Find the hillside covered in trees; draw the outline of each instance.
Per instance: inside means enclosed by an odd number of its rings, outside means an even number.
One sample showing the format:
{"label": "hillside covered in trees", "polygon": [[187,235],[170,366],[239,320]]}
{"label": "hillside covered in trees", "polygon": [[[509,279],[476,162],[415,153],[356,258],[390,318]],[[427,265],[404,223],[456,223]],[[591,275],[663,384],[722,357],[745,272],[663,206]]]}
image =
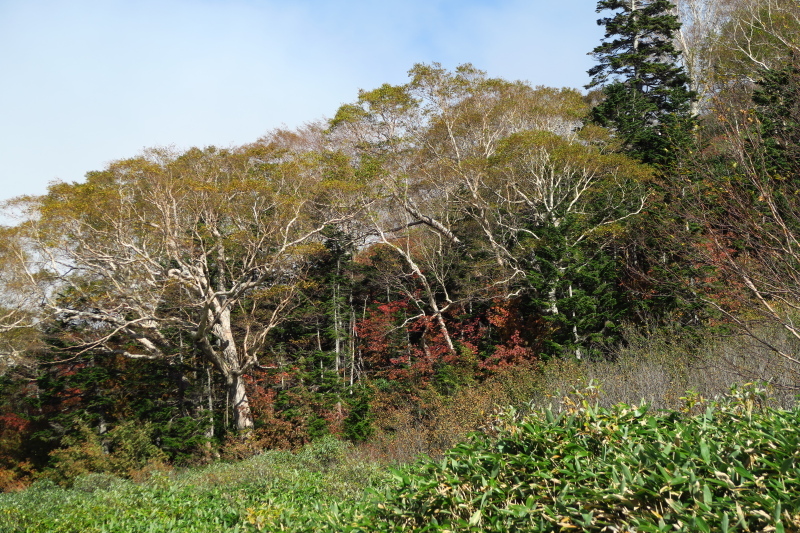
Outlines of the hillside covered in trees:
{"label": "hillside covered in trees", "polygon": [[4,207],[18,222],[0,230],[0,490],[15,490],[43,475],[63,484],[88,471],[135,477],[153,469],[249,456],[263,450],[296,448],[329,434],[393,454],[439,453],[467,430],[477,428],[496,404],[530,400],[534,391],[553,395],[565,382],[538,380],[544,371],[613,364],[648,340],[695,348],[695,365],[713,338],[729,340],[702,364],[724,365],[730,380],[763,381],[781,391],[797,391],[800,283],[800,4],[793,0],[625,0],[601,0],[597,5],[607,37],[591,53],[597,62],[586,90],[543,87],[493,77],[469,64],[449,70],[436,63],[412,66],[407,83],[362,90],[327,119],[295,130],[276,130],[250,144],[231,148],[152,149],[87,174],[83,182],[54,184],[44,196],[16,198]]}

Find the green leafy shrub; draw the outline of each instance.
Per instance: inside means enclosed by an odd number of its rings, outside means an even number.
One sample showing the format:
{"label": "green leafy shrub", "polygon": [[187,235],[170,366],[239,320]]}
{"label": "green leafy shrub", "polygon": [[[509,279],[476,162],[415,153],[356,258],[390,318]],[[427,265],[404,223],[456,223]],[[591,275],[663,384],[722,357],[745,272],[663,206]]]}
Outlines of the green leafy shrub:
{"label": "green leafy shrub", "polygon": [[542,409],[521,418],[511,413],[497,422],[490,432],[477,435],[447,453],[440,462],[431,461],[396,474],[396,484],[364,526],[377,531],[624,531],[797,531],[800,526],[800,412],[765,408],[762,395],[752,389],[743,389],[724,401],[706,403],[706,411],[697,416],[679,411],[649,412],[647,406],[617,405],[609,409],[591,405],[584,396],[570,400],[560,413]]}
{"label": "green leafy shrub", "polygon": [[122,478],[106,473],[91,473],[82,475],[74,479],[72,486],[73,490],[88,492],[93,492],[99,490],[109,490],[119,486],[123,482]]}
{"label": "green leafy shrub", "polygon": [[140,424],[135,421],[128,421],[119,425],[102,435],[97,433],[84,422],[78,423],[74,434],[64,437],[63,441],[64,447],[51,451],[52,467],[45,475],[62,484],[69,484],[81,476],[92,474],[111,474],[116,476],[131,477],[159,468],[165,463],[167,457],[152,441],[153,427],[149,424]]}
{"label": "green leafy shrub", "polygon": [[303,448],[296,456],[299,463],[307,468],[315,470],[328,470],[343,461],[348,449],[348,444],[328,435],[311,443]]}

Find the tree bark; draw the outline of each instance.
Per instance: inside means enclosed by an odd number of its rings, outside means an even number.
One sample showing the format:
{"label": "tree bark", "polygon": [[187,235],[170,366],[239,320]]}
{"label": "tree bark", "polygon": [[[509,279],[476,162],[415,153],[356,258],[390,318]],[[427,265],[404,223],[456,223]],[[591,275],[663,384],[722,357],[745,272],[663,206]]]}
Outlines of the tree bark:
{"label": "tree bark", "polygon": [[235,373],[227,378],[228,392],[231,406],[233,411],[234,423],[238,432],[243,432],[251,430],[254,426],[252,414],[246,390],[244,377]]}

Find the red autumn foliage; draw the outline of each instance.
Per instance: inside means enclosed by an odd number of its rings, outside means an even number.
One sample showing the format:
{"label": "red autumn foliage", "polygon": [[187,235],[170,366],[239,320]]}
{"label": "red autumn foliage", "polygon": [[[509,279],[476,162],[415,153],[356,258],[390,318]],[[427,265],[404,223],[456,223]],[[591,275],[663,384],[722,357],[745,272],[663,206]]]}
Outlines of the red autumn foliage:
{"label": "red autumn foliage", "polygon": [[536,335],[542,326],[525,319],[519,311],[514,302],[509,300],[497,300],[487,313],[487,320],[500,331],[500,337],[505,341],[494,347],[494,352],[479,365],[485,370],[496,371],[514,365],[529,362],[535,358],[535,351],[531,346],[531,337]]}
{"label": "red autumn foliage", "polygon": [[357,323],[356,330],[360,343],[363,358],[376,377],[405,382],[423,388],[434,374],[437,363],[450,361],[457,356],[450,351],[435,318],[430,316],[416,316],[411,312],[408,298],[387,303],[378,304],[368,312],[366,317]]}
{"label": "red autumn foliage", "polygon": [[30,421],[27,420],[14,413],[7,413],[0,416],[0,438],[4,438],[7,434],[25,432],[30,428]]}
{"label": "red autumn foliage", "polygon": [[24,459],[25,443],[32,426],[30,421],[14,413],[0,414],[0,492],[21,490],[27,486],[32,469],[32,465]]}

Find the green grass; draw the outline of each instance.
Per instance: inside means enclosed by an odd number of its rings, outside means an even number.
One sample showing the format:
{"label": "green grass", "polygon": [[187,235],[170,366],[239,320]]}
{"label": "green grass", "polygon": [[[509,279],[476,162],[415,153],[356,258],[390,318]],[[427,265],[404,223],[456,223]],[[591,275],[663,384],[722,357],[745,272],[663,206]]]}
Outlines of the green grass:
{"label": "green grass", "polygon": [[768,407],[761,393],[752,388],[736,391],[724,400],[708,401],[689,394],[680,410],[650,412],[647,407],[618,404],[607,409],[594,404],[590,389],[569,397],[559,410],[533,409],[523,416],[510,411],[436,461],[424,459],[391,472],[376,463],[356,460],[352,448],[329,438],[295,453],[271,452],[239,463],[223,464],[169,475],[159,474],[141,485],[102,474],[79,478],[71,490],[40,482],[23,493],[0,495],[0,532],[161,532],[272,531],[327,532],[417,531],[438,532],[674,531],[697,532],[800,531],[800,409],[785,410]]}
{"label": "green grass", "polygon": [[69,490],[48,482],[38,482],[22,493],[0,495],[0,530],[4,533],[94,533],[170,532],[303,531],[340,531],[342,523],[351,519],[352,510],[360,508],[366,495],[365,489],[377,486],[386,480],[389,472],[375,464],[355,461],[348,457],[349,447],[332,439],[324,439],[295,454],[287,452],[271,452],[237,463],[221,463],[204,468],[192,469],[180,474],[157,474],[147,482],[139,484],[105,475],[91,475],[78,478]]}

